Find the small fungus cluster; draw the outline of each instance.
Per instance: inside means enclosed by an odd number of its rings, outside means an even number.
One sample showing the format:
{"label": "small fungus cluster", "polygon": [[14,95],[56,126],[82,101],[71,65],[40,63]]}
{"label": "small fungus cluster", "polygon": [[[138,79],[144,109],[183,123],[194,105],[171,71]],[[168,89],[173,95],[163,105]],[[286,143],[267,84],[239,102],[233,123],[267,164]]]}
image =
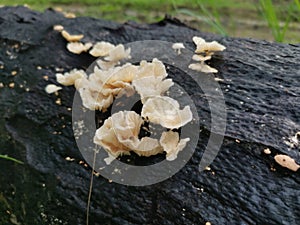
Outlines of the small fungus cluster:
{"label": "small fungus cluster", "polygon": [[[165,152],[167,160],[175,160],[179,152],[184,149],[190,138],[181,139],[179,134],[176,130],[184,126],[192,120],[193,116],[189,106],[186,106],[181,109],[180,104],[174,99],[165,95],[169,89],[174,83],[168,76],[165,66],[161,61],[155,58],[150,62],[143,60],[137,65],[129,63],[124,63],[125,59],[130,59],[130,49],[125,49],[124,45],[120,44],[116,45],[102,41],[94,44],[80,42],[84,35],[80,34],[72,35],[65,31],[61,25],[56,25],[53,29],[59,32],[68,42],[66,48],[71,52],[75,54],[80,54],[86,52],[95,57],[100,57],[89,76],[82,70],[74,69],[68,72],[55,74],[57,82],[65,86],[74,85],[80,95],[84,107],[93,110],[98,110],[104,112],[111,106],[116,98],[125,95],[129,97],[136,93],[140,96],[142,107],[140,115],[133,111],[120,111],[115,113],[105,120],[102,126],[96,130],[94,138],[94,143],[104,148],[110,156],[104,160],[109,164],[112,160],[121,155],[128,155],[132,151],[141,156],[150,156]],[[222,51],[226,48],[216,42],[205,42],[203,38],[194,37],[193,40],[197,47],[193,60],[201,62],[189,65],[189,68],[205,72],[218,72],[204,63],[205,61],[210,59],[214,52],[218,51]],[[158,124],[165,129],[159,138],[154,138],[146,136],[139,137],[142,126],[146,123]],[[47,93],[54,93],[62,88],[51,84],[46,87]],[[179,54],[181,54],[181,49],[185,48],[182,43],[176,43],[171,47]]]}
{"label": "small fungus cluster", "polygon": [[193,63],[189,65],[190,69],[206,73],[216,73],[219,71],[216,69],[211,67],[205,63],[206,61],[210,60],[213,54],[218,51],[222,51],[226,49],[226,47],[222,45],[215,41],[210,42],[206,42],[203,38],[195,36],[193,38],[193,42],[195,43],[196,47],[195,53],[192,58],[193,60],[199,62],[197,63]]}

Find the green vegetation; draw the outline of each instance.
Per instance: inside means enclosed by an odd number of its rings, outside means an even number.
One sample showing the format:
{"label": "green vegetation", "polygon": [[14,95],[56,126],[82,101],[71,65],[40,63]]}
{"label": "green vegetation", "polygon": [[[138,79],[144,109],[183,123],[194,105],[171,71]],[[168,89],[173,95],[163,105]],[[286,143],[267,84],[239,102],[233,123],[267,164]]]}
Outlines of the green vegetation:
{"label": "green vegetation", "polygon": [[254,0],[250,1],[234,0],[221,1],[219,0],[155,0],[109,0],[42,0],[38,1],[32,0],[2,0],[1,5],[29,5],[32,9],[42,11],[50,7],[55,8],[59,7],[68,12],[72,12],[79,16],[88,16],[123,22],[130,20],[143,23],[151,23],[159,21],[167,14],[178,18],[189,25],[205,32],[214,32],[225,36],[248,37],[280,42],[293,43],[299,43],[300,39],[299,35],[300,29],[300,0],[289,0],[283,1],[273,0]]}
{"label": "green vegetation", "polygon": [[0,155],[0,158],[12,161],[20,164],[25,164],[23,162],[16,159],[8,156],[6,155]]}
{"label": "green vegetation", "polygon": [[291,19],[292,9],[293,11],[292,4],[289,7],[287,14],[288,14],[284,22],[283,27],[280,23],[279,19],[278,19],[275,7],[272,1],[273,0],[260,0],[260,6],[262,13],[268,24],[271,30],[274,38],[277,42],[283,42],[287,30]]}

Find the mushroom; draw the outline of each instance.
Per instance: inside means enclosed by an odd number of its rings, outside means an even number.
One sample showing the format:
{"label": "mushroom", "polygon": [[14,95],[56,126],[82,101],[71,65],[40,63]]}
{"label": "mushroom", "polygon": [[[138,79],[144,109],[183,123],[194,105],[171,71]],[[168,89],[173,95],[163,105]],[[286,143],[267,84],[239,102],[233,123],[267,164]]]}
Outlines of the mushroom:
{"label": "mushroom", "polygon": [[[115,157],[117,157],[120,155],[127,154],[128,156],[130,149],[121,143],[119,141],[116,135],[115,130],[113,126],[113,117],[110,117],[109,118],[105,120],[103,125],[99,128],[97,129],[93,140],[95,144],[102,146],[109,154]],[[115,115],[114,117],[117,117],[116,113]]]}
{"label": "mushroom", "polygon": [[49,84],[45,87],[45,91],[49,94],[55,93],[56,92],[62,89],[62,87],[57,86],[53,84]]}
{"label": "mushroom", "polygon": [[174,43],[172,46],[172,47],[177,53],[179,56],[181,53],[181,49],[184,49],[185,47],[183,43]]}
{"label": "mushroom", "polygon": [[77,42],[81,40],[81,39],[85,36],[81,34],[79,35],[73,35],[69,34],[66,30],[63,30],[61,33],[62,35],[67,41],[72,42]]}
{"label": "mushroom", "polygon": [[194,54],[192,58],[194,61],[198,61],[203,62],[211,59],[211,55],[204,56],[200,55]]}
{"label": "mushroom", "polygon": [[115,48],[115,45],[112,44],[108,42],[100,41],[102,42],[97,42],[89,52],[92,56],[96,57],[100,57],[107,56],[111,50]]}
{"label": "mushroom", "polygon": [[92,43],[86,43],[84,44],[80,42],[71,42],[67,44],[67,49],[71,52],[75,54],[82,54],[80,53],[85,52],[87,51],[92,47]]}
{"label": "mushroom", "polygon": [[140,140],[138,137],[140,130],[143,121],[139,114],[138,114],[133,111],[121,111],[114,114],[110,117],[104,122],[103,126],[97,129],[96,133],[94,137],[94,143],[99,145],[103,147],[109,153],[110,157],[105,161],[108,162],[114,157],[125,154],[130,154],[130,150],[135,152],[141,156],[148,156],[163,152],[158,140],[148,137],[144,137]]}
{"label": "mushroom", "polygon": [[176,100],[166,96],[155,96],[147,100],[143,106],[141,114],[143,118],[148,118],[150,122],[154,123],[159,124],[164,127],[171,129],[176,129],[183,126],[192,120],[192,113],[189,106],[185,106],[181,111],[179,108],[179,104]]}
{"label": "mushroom", "polygon": [[168,79],[162,80],[162,78],[160,77],[149,76],[147,77],[143,77],[139,79],[132,80],[132,84],[137,92],[140,94],[142,103],[144,104],[146,100],[150,97],[159,96],[163,95],[174,83],[173,83],[172,79]]}
{"label": "mushroom", "polygon": [[53,30],[60,32],[64,30],[64,27],[61,25],[54,25],[53,28]]}
{"label": "mushroom", "polygon": [[81,70],[74,69],[69,72],[63,73],[65,74],[58,73],[56,74],[56,78],[57,82],[63,85],[67,86],[74,85],[76,80],[79,79],[83,78],[87,76],[85,72],[82,70]]}
{"label": "mushroom", "polygon": [[78,90],[81,97],[83,106],[91,110],[99,110],[105,112],[110,106],[113,102],[113,96],[112,94],[106,95],[104,95],[98,90],[93,89],[88,86],[88,87],[79,88]]}
{"label": "mushroom", "polygon": [[166,131],[168,132],[163,132],[161,137],[160,140],[160,144],[163,148],[163,149],[166,153],[166,159],[169,161],[171,161],[176,159],[179,152],[184,149],[188,141],[190,141],[190,138],[187,138],[179,140],[179,134],[176,132],[170,131]]}
{"label": "mushroom", "polygon": [[161,61],[156,58],[154,58],[151,63],[144,60],[143,59],[140,63],[139,70],[136,76],[137,80],[139,78],[150,76],[159,77],[161,77],[162,79],[168,76],[167,75],[166,69],[164,65]]}
{"label": "mushroom", "polygon": [[111,61],[116,62],[124,59],[128,59],[132,57],[130,55],[131,49],[129,48],[125,50],[125,49],[124,45],[120,44],[118,45],[112,49],[108,52],[108,56],[104,58],[107,61]]}
{"label": "mushroom", "polygon": [[211,67],[204,63],[193,63],[191,64],[187,67],[193,70],[202,72],[207,73],[216,73],[219,71],[216,69]]}
{"label": "mushroom", "polygon": [[196,45],[196,48],[195,53],[209,53],[218,51],[222,51],[226,49],[226,47],[222,45],[215,41],[210,42],[206,42],[203,38],[195,36],[193,37],[193,41]]}

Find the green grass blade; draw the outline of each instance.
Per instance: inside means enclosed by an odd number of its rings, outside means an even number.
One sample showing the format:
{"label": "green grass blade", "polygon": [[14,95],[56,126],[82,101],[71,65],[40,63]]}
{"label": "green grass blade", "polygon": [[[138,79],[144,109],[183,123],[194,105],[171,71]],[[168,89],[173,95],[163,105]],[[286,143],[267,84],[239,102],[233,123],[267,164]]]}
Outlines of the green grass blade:
{"label": "green grass blade", "polygon": [[8,156],[6,155],[0,155],[0,158],[12,161],[20,164],[25,164],[23,162],[16,159]]}

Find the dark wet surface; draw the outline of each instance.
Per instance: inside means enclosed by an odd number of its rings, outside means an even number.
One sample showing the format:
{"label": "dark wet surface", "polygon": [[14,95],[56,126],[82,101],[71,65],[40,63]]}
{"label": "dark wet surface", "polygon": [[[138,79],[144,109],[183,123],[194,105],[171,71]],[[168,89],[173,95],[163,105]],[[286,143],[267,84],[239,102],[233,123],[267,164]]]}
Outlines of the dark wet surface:
{"label": "dark wet surface", "polygon": [[[65,87],[57,96],[48,94],[43,90],[48,83],[55,83],[55,68],[61,68],[66,71],[72,68],[87,68],[95,59],[87,54],[74,55],[65,49],[66,42],[58,32],[52,30],[52,25],[61,24],[70,32],[86,34],[83,41],[109,41],[115,43],[126,43],[139,40],[163,40],[173,42],[183,42],[189,49],[193,49],[192,36],[198,35],[210,40],[216,40],[227,46],[227,50],[213,59],[210,63],[220,71],[216,76],[224,80],[219,83],[224,94],[228,113],[226,134],[222,148],[211,166],[211,171],[198,172],[198,165],[209,137],[210,113],[202,91],[190,80],[182,79],[177,81],[191,90],[191,96],[198,109],[201,128],[198,146],[192,158],[184,168],[170,179],[154,185],[143,187],[130,187],[110,182],[101,176],[95,177],[92,196],[90,224],[204,224],[207,220],[214,224],[298,224],[300,217],[300,181],[299,172],[292,172],[277,165],[272,157],[277,153],[288,154],[300,163],[299,145],[291,148],[285,142],[300,129],[300,63],[300,45],[291,45],[271,44],[267,42],[245,39],[222,38],[193,30],[175,21],[167,19],[157,24],[148,25],[128,24],[123,25],[89,18],[67,19],[52,10],[42,14],[23,8],[0,8],[0,65],[5,66],[0,71],[0,81],[4,86],[0,91],[0,152],[25,161],[26,165],[19,165],[1,159],[0,196],[0,224],[85,224],[85,212],[89,186],[91,169],[82,163],[83,159],[76,145],[72,130],[71,113],[68,108],[72,106],[74,87]],[[271,155],[264,155],[263,150],[268,147],[273,151]],[[55,104],[56,98],[61,98],[61,105]],[[66,157],[74,158],[74,161],[66,161]],[[46,75],[50,78],[47,82],[42,76]],[[17,71],[17,75],[12,76],[11,71]],[[14,83],[14,88],[9,87],[9,83]]]}

